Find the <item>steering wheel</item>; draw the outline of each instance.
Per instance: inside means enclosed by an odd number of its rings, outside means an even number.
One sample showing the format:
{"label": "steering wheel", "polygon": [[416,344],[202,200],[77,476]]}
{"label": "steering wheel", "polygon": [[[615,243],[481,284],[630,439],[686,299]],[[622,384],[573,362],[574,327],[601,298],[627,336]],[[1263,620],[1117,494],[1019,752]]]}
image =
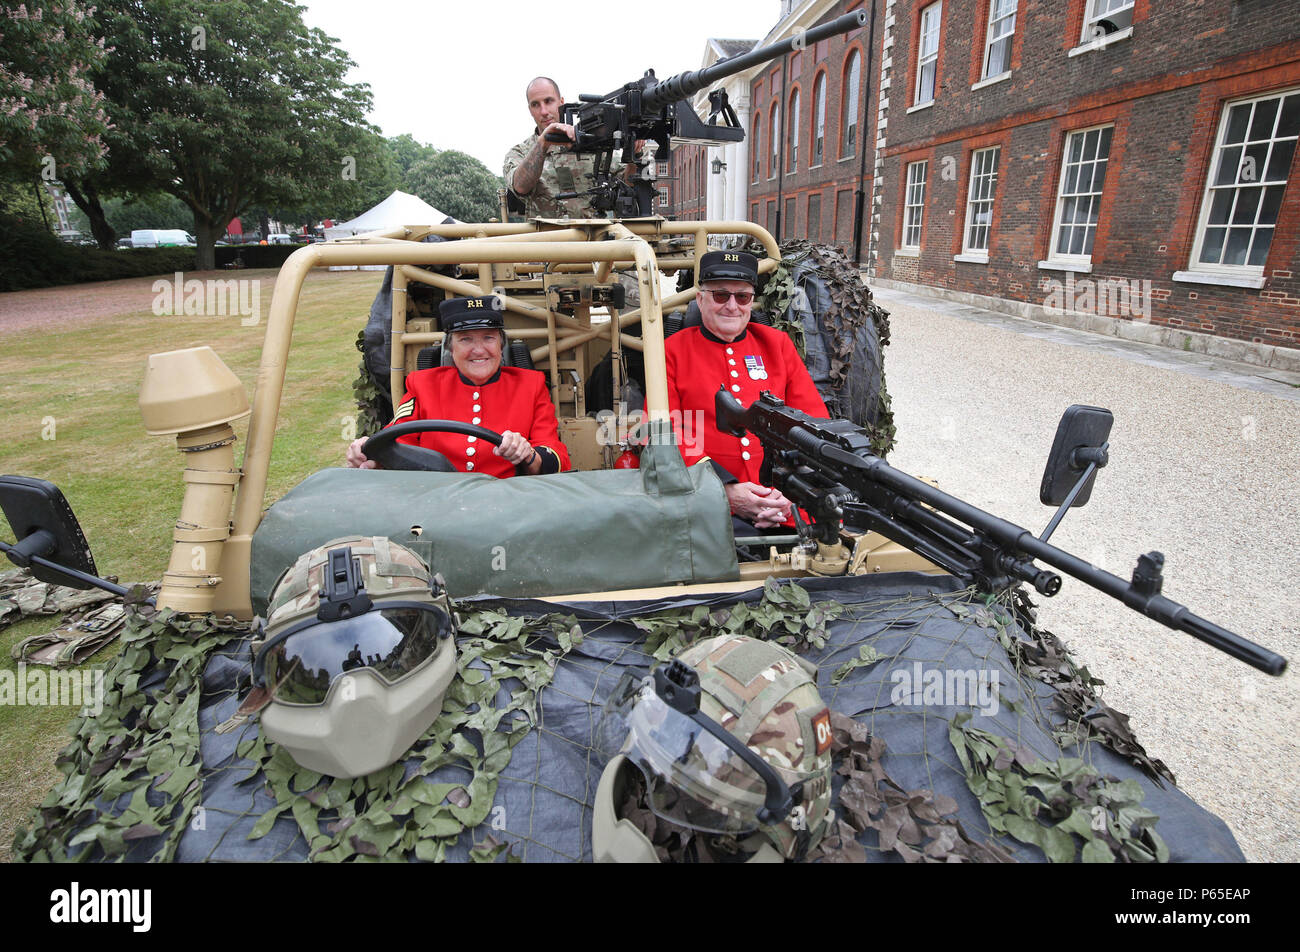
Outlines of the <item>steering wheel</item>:
{"label": "steering wheel", "polygon": [[499,447],[504,437],[496,431],[458,421],[433,419],[409,421],[389,426],[368,439],[361,449],[364,455],[385,469],[432,472],[456,472],[444,454],[435,450],[396,443],[397,438],[408,434],[428,432],[447,432],[473,436]]}

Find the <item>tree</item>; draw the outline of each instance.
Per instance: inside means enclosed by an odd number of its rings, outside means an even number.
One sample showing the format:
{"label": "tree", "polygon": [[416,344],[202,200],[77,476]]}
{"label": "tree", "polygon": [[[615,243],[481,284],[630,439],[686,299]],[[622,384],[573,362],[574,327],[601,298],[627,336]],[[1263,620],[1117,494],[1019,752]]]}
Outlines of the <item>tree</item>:
{"label": "tree", "polygon": [[405,180],[413,166],[422,161],[434,158],[437,154],[438,150],[429,145],[418,142],[409,134],[403,134],[398,136],[386,139],[386,145],[403,180],[404,186],[409,184]]}
{"label": "tree", "polygon": [[352,188],[344,195],[329,193],[310,194],[296,204],[275,206],[269,212],[269,216],[283,222],[312,225],[327,217],[344,220],[358,215],[388,197],[395,189],[403,187],[400,171],[385,140],[376,132],[366,129],[359,137],[356,149],[356,178]]}
{"label": "tree", "polygon": [[116,130],[110,137],[110,167],[105,177],[69,184],[69,193],[93,220],[104,215],[97,194],[107,185],[143,193],[160,189],[178,197],[193,212],[199,269],[214,268],[214,245],[231,219],[253,206],[272,208],[359,205],[377,178],[380,162],[375,130],[363,120],[372,100],[367,85],[348,85],[343,78],[353,63],[326,33],[303,25],[300,7],[285,0],[222,0],[103,0],[99,15],[112,49],[100,74]]}
{"label": "tree", "polygon": [[407,180],[412,192],[443,212],[462,221],[473,222],[485,222],[500,216],[498,192],[502,185],[501,179],[493,174],[476,158],[455,150],[445,150],[428,159],[417,162],[408,173]]}
{"label": "tree", "polygon": [[48,182],[68,174],[78,174],[102,164],[107,119],[101,94],[90,82],[90,74],[105,59],[104,41],[84,5],[76,0],[54,2],[31,0],[16,7],[7,5],[0,20],[0,169],[9,177],[24,178],[41,174]]}
{"label": "tree", "polygon": [[182,229],[188,231],[193,225],[193,216],[191,210],[175,196],[164,193],[156,193],[152,195],[109,199],[104,204],[106,219],[118,235],[128,235],[131,231],[139,229]]}

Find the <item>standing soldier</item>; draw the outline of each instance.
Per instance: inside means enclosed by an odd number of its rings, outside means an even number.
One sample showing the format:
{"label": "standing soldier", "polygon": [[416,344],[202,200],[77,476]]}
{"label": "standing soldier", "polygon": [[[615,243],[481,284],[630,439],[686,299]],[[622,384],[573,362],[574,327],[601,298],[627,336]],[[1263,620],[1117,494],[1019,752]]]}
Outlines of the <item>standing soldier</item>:
{"label": "standing soldier", "polygon": [[[564,101],[554,80],[540,76],[529,82],[526,93],[529,110],[536,127],[534,133],[509,151],[504,162],[503,174],[512,195],[524,204],[526,217],[591,219],[607,217],[591,205],[591,189],[595,186],[594,170],[596,159],[595,155],[576,155],[571,150],[575,135],[575,127],[562,121]],[[643,163],[654,163],[655,143],[637,141],[636,147]],[[546,141],[546,133],[560,133],[568,138],[569,143]],[[625,172],[629,177],[636,173],[636,166],[629,164]],[[577,193],[576,197],[563,199],[556,197],[565,193]]]}
{"label": "standing soldier", "polygon": [[[594,156],[573,154],[567,144],[546,141],[545,135],[550,132],[558,132],[574,140],[574,127],[562,122],[564,101],[555,82],[550,78],[538,76],[527,85],[526,94],[529,110],[536,127],[534,133],[509,151],[505,159],[503,173],[510,191],[525,204],[527,217],[564,218],[584,218],[603,217],[590,206],[588,193],[593,185]],[[561,200],[555,196],[568,192],[577,192],[579,197]]]}

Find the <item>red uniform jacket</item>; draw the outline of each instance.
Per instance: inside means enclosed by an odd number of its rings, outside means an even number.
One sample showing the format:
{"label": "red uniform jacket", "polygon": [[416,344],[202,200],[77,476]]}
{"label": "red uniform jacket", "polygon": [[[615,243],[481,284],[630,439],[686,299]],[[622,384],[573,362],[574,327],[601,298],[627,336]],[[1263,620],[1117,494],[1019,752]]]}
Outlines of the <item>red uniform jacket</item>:
{"label": "red uniform jacket", "polygon": [[[494,378],[478,386],[467,382],[453,365],[417,371],[406,377],[406,390],[397,406],[393,423],[406,420],[443,419],[467,422],[500,432],[512,430],[524,436],[543,455],[543,472],[565,471],[571,467],[567,450],[558,435],[558,423],[542,372],[503,366]],[[457,471],[484,473],[502,478],[517,475],[513,465],[493,452],[494,445],[472,436],[432,432],[398,437],[399,442],[442,452]],[[547,453],[554,458],[555,466],[547,465]]]}
{"label": "red uniform jacket", "polygon": [[751,322],[738,340],[727,344],[700,327],[685,328],[665,340],[669,408],[685,462],[690,465],[708,456],[741,481],[760,483],[759,473],[764,454],[758,438],[748,435],[740,439],[717,430],[714,406],[715,395],[721,384],[746,408],[766,389],[792,407],[816,417],[827,418],[828,411],[792,341],[784,332]]}

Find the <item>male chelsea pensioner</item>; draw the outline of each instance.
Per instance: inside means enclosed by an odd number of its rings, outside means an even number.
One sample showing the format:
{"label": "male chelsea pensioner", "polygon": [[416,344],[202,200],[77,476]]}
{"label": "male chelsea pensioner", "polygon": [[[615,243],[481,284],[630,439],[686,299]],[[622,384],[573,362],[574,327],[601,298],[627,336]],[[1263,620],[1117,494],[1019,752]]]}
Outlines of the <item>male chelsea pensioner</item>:
{"label": "male chelsea pensioner", "polygon": [[688,466],[707,456],[729,475],[723,477],[732,514],[760,529],[792,524],[791,503],[778,489],[758,483],[764,452],[758,439],[749,435],[739,438],[718,430],[714,404],[715,395],[721,385],[745,407],[768,390],[791,406],[821,419],[830,415],[791,339],[781,330],[750,322],[758,259],[745,252],[709,252],[701,258],[698,297],[702,326],[686,328],[670,336],[665,343],[669,407],[674,420],[695,420],[691,413],[702,410],[703,428],[694,440],[678,439]]}
{"label": "male chelsea pensioner", "polygon": [[[434,431],[398,437],[399,442],[442,452],[457,471],[484,473],[502,478],[516,475],[547,474],[569,469],[568,452],[558,434],[558,423],[543,374],[537,371],[503,366],[504,324],[500,300],[494,296],[449,299],[439,305],[439,320],[453,364],[410,373],[393,420],[448,419],[465,421],[501,432],[504,439],[498,448],[482,442],[475,437]],[[366,438],[357,439],[348,447],[347,462],[350,467],[375,468],[375,462],[366,458],[361,450]]]}

